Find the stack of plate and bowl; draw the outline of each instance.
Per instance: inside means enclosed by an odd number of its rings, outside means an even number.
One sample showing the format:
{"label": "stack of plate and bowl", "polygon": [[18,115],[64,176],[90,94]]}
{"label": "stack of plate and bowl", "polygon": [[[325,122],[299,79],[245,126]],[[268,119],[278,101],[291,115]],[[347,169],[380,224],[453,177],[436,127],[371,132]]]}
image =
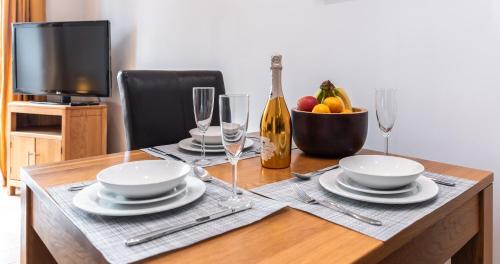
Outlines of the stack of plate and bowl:
{"label": "stack of plate and bowl", "polygon": [[391,156],[371,155],[359,155],[344,158],[339,161],[340,169],[328,172],[319,177],[319,181],[320,185],[327,190],[335,194],[355,200],[375,203],[388,204],[408,204],[422,202],[434,198],[438,193],[438,187],[435,182],[423,176],[424,169],[423,165],[415,161],[403,158]]}
{"label": "stack of plate and bowl", "polygon": [[[221,130],[219,126],[210,126],[205,133],[205,149],[206,153],[223,153],[225,150],[222,141]],[[191,138],[187,138],[180,141],[178,145],[181,149],[193,152],[201,152],[202,150],[201,146],[202,138],[202,132],[198,128],[194,128],[189,131]],[[247,138],[245,142],[244,149],[248,149],[254,145],[254,141]]]}
{"label": "stack of plate and bowl", "polygon": [[82,190],[74,197],[73,202],[75,206],[87,212],[100,215],[113,216],[128,216],[148,214],[169,210],[191,203],[203,195],[206,187],[202,181],[191,175],[191,167],[182,162],[170,160],[145,160],[119,164],[105,169],[97,174],[97,183],[91,185]]}

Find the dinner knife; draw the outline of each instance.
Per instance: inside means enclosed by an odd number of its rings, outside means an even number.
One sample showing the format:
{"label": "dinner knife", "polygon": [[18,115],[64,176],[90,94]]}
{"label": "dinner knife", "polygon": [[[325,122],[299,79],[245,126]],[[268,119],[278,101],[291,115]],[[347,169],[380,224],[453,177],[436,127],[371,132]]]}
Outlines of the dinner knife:
{"label": "dinner knife", "polygon": [[166,152],[158,148],[154,147],[150,147],[149,150],[156,153],[160,155],[167,156],[179,161],[186,163],[187,162],[183,159],[177,156]]}
{"label": "dinner knife", "polygon": [[250,203],[249,205],[234,209],[229,209],[219,212],[201,217],[186,223],[170,227],[163,228],[127,239],[125,242],[126,246],[133,246],[154,240],[155,239],[174,233],[196,226],[204,223],[218,219],[241,212],[249,209],[253,206]]}

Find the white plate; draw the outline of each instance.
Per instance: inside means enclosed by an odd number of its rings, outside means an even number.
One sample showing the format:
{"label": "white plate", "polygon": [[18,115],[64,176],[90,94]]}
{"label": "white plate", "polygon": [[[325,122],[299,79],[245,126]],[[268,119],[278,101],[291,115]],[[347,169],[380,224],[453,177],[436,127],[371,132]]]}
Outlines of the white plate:
{"label": "white plate", "polygon": [[417,186],[416,182],[415,181],[411,183],[410,184],[397,189],[393,189],[383,190],[369,188],[362,185],[349,178],[345,172],[341,172],[337,178],[337,182],[344,187],[352,190],[365,193],[385,195],[390,194],[395,194],[404,193],[412,191],[414,191]]}
{"label": "white plate", "polygon": [[145,204],[157,202],[172,198],[184,193],[186,189],[187,185],[185,182],[177,186],[173,189],[158,197],[146,199],[130,199],[120,195],[114,193],[107,190],[101,186],[97,192],[97,196],[102,200],[112,203],[117,204],[126,204],[130,205]]}
{"label": "white plate", "polygon": [[[214,149],[223,149],[224,146],[220,144],[215,145],[215,144],[213,145],[209,144],[205,144],[206,149],[207,148]],[[191,144],[196,147],[199,148],[201,148],[201,143],[199,142],[193,138],[191,138]]]}
{"label": "white plate", "polygon": [[[218,145],[222,144],[222,141],[221,130],[220,126],[210,126],[206,132],[205,133],[205,143],[208,144],[214,144]],[[189,131],[190,135],[198,141],[201,142],[202,137],[202,133],[198,128],[194,128]]]}
{"label": "white plate", "polygon": [[186,179],[187,189],[184,195],[178,196],[174,198],[150,204],[134,205],[119,205],[100,200],[97,196],[97,192],[100,187],[98,184],[91,185],[80,191],[73,199],[73,204],[78,208],[89,213],[94,214],[108,216],[132,216],[156,213],[173,209],[186,205],[193,202],[202,196],[206,190],[205,184],[200,180],[189,175]]}
{"label": "white plate", "polygon": [[344,158],[339,161],[340,167],[355,181],[365,186],[376,189],[393,189],[407,185],[414,181],[424,170],[424,166],[418,162],[408,159],[393,156],[375,155],[357,155]]}
{"label": "white plate", "polygon": [[182,162],[171,160],[143,160],[118,164],[107,168],[99,172],[96,177],[97,181],[101,183],[103,187],[112,192],[126,197],[135,199],[158,196],[172,189],[183,182],[185,178],[191,171],[191,167]]}
{"label": "white plate", "polygon": [[[182,149],[194,152],[201,152],[201,148],[200,147],[196,147],[191,144],[192,140],[192,138],[182,139],[178,144],[178,146]],[[224,148],[220,149],[213,149],[207,148],[206,151],[206,153],[220,153],[224,152]],[[252,147],[254,145],[254,141],[250,139],[246,139],[245,143],[244,148],[245,149]]]}
{"label": "white plate", "polygon": [[409,204],[422,202],[434,198],[438,193],[439,189],[436,183],[425,177],[419,177],[416,181],[417,185],[417,189],[413,192],[399,194],[385,195],[381,195],[369,194],[347,190],[339,185],[336,180],[342,170],[335,170],[327,172],[320,176],[319,182],[322,187],[331,192],[338,195],[355,200],[374,203],[385,204]]}

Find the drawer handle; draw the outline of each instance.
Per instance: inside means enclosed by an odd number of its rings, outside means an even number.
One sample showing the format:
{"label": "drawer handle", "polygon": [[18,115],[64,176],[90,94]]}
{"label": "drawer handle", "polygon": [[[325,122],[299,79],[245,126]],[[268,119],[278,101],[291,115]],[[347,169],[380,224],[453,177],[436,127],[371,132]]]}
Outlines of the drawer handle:
{"label": "drawer handle", "polygon": [[31,156],[39,156],[39,154],[30,152],[28,152],[27,155],[27,162],[28,166],[31,166],[30,159],[31,161]]}

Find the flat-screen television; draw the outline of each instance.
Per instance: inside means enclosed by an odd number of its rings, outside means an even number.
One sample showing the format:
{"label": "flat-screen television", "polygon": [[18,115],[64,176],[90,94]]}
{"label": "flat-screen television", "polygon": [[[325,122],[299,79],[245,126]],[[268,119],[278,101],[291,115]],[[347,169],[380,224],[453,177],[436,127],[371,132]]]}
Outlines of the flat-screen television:
{"label": "flat-screen television", "polygon": [[109,21],[80,21],[76,22],[21,23],[13,23],[13,86],[14,92],[26,94],[40,95],[55,94],[65,96],[85,96],[106,97],[110,96],[111,77],[110,62],[110,28]]}

